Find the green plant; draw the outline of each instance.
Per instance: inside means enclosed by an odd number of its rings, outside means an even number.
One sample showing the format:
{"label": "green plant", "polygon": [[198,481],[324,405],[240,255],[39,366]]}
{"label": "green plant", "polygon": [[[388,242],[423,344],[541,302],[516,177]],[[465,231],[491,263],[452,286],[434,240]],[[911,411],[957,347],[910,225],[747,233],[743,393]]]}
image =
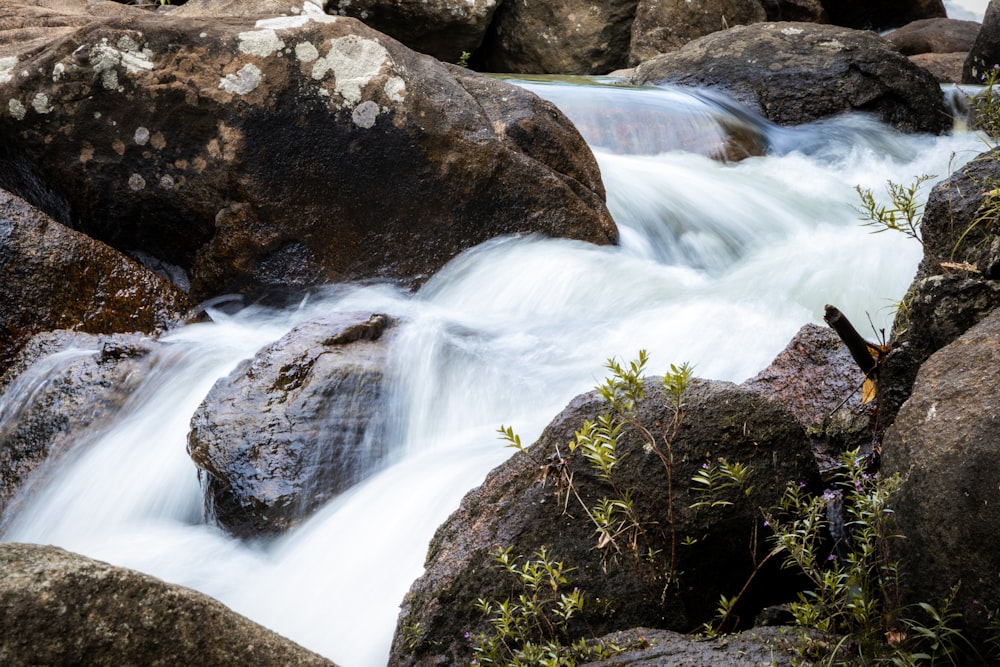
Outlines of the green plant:
{"label": "green plant", "polygon": [[459,67],[468,68],[469,61],[471,57],[470,53],[466,51],[462,51],[460,56],[456,63]]}
{"label": "green plant", "polygon": [[861,214],[866,226],[875,227],[874,234],[890,230],[899,232],[922,243],[919,227],[923,210],[923,204],[918,203],[918,194],[922,185],[936,176],[920,175],[909,185],[897,184],[891,180],[887,181],[887,191],[891,204],[887,205],[878,204],[871,189],[855,186],[861,201],[861,207],[857,209]]}
{"label": "green plant", "polygon": [[606,658],[624,649],[605,642],[589,642],[583,639],[571,639],[571,621],[582,616],[585,608],[584,594],[572,584],[569,575],[575,570],[550,555],[543,546],[529,559],[513,556],[511,547],[495,549],[491,554],[493,564],[511,577],[518,587],[517,595],[500,600],[479,598],[476,605],[488,619],[493,631],[474,635],[467,634],[475,656],[471,664],[528,667],[571,667],[579,663]]}

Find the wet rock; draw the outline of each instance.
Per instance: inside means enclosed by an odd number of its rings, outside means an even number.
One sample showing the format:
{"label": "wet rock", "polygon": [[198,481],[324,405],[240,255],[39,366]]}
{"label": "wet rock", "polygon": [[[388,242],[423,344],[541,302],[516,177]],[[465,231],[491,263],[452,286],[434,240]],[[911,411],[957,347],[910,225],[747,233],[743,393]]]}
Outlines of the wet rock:
{"label": "wet rock", "polygon": [[512,73],[603,74],[625,66],[627,62],[631,27],[635,15],[637,0],[614,0],[598,3],[575,0],[553,0],[546,2],[503,2],[498,9],[478,57],[487,71]]}
{"label": "wet rock", "polygon": [[134,334],[99,336],[79,332],[57,331],[37,335],[26,345],[17,359],[0,381],[0,516],[28,484],[40,481],[35,472],[47,461],[56,460],[68,451],[71,443],[91,441],[106,429],[141,383],[150,353],[157,345],[151,338]]}
{"label": "wet rock", "polygon": [[116,665],[122,667],[164,667],[176,665],[231,666],[235,664],[270,666],[334,665],[328,660],[239,615],[213,599],[188,588],[165,583],[153,577],[48,546],[0,543],[0,662],[7,665]]}
{"label": "wet rock", "polygon": [[806,23],[761,23],[718,32],[693,41],[677,52],[661,55],[637,67],[632,81],[638,84],[672,83],[690,86],[707,86],[726,91],[739,101],[758,110],[770,120],[783,124],[798,124],[849,111],[868,112],[902,131],[941,133],[951,128],[952,122],[945,109],[939,85],[930,73],[916,66],[885,40],[870,32]]}
{"label": "wet rock", "polygon": [[987,612],[995,610],[1000,594],[1000,543],[996,529],[996,508],[1000,503],[1000,461],[996,455],[996,444],[1000,437],[1000,418],[996,403],[997,378],[1000,373],[1000,312],[996,311],[934,354],[921,367],[911,394],[884,438],[882,470],[908,474],[908,479],[892,502],[899,532],[907,539],[893,541],[893,556],[903,563],[903,604],[922,602],[938,605],[956,585],[961,584],[952,608],[962,614],[969,638],[982,639],[989,624]]}
{"label": "wet rock", "polygon": [[[21,194],[58,220],[122,250],[139,252],[190,274],[192,295],[197,299],[227,291],[254,292],[376,277],[418,284],[462,250],[499,235],[532,232],[605,244],[617,241],[596,162],[579,134],[555,107],[520,89],[423,56],[350,18],[314,13],[307,2],[298,15],[270,19],[185,17],[180,9],[163,15],[134,8],[125,17],[101,15],[104,5],[126,6],[95,1],[93,12],[69,0],[53,0],[41,8],[31,1],[8,0],[0,8],[0,185]],[[22,42],[23,25],[51,25],[51,30],[31,28],[32,41]]]}
{"label": "wet rock", "polygon": [[953,341],[1000,305],[1000,283],[994,269],[999,246],[994,243],[993,214],[989,214],[989,192],[995,189],[1000,181],[1000,163],[989,154],[983,154],[935,186],[928,198],[921,223],[924,256],[893,326],[893,344],[898,347],[888,358],[880,372],[878,408],[882,427],[890,424],[903,402],[907,399],[920,366],[935,352]]}
{"label": "wet rock", "polygon": [[967,57],[963,70],[963,83],[976,84],[982,84],[984,73],[1000,63],[1000,3],[995,0],[991,0],[986,9],[981,29]]}
{"label": "wet rock", "polygon": [[57,223],[18,197],[0,189],[0,304],[0,374],[11,364],[18,351],[34,334],[55,329],[73,329],[91,333],[158,332],[179,321],[192,304],[186,295],[172,284],[111,248]]}
{"label": "wet rock", "polygon": [[[588,506],[614,493],[582,458],[566,449],[585,419],[596,419],[607,406],[594,392],[577,397],[545,430],[537,442],[490,473],[483,485],[469,493],[431,542],[424,575],[416,581],[404,601],[390,660],[391,665],[462,664],[472,656],[462,633],[486,630],[485,619],[474,603],[478,597],[501,599],[510,593],[502,574],[491,566],[490,550],[511,547],[513,555],[531,556],[544,545],[551,557],[575,569],[572,579],[588,599],[591,611],[577,635],[597,636],[634,627],[655,627],[686,631],[712,616],[719,594],[739,591],[752,568],[753,532],[759,521],[758,507],[774,505],[790,479],[818,485],[818,473],[801,427],[787,409],[761,396],[728,383],[696,381],[686,400],[683,423],[673,445],[673,503],[676,537],[698,540],[692,545],[678,545],[676,569],[682,573],[679,585],[664,581],[671,544],[666,473],[662,461],[628,428],[623,432],[614,479],[621,488],[631,490],[639,521],[650,541],[637,556],[620,536],[622,552],[598,549],[595,531],[575,495],[568,495],[560,465],[564,459],[574,490]],[[747,464],[751,468],[750,496],[734,491],[732,507],[690,507],[704,497],[692,491],[691,478],[703,463],[715,463],[720,456]],[[662,443],[674,415],[659,381],[646,380],[646,399],[639,405],[638,418]],[[765,568],[755,577],[753,590],[743,599],[749,607],[762,606],[790,594],[783,573]],[[646,546],[662,550],[646,559]]]}
{"label": "wet rock", "polygon": [[968,53],[972,47],[980,30],[980,24],[974,21],[967,21],[943,18],[916,20],[886,35],[886,37],[892,43],[905,55],[911,56],[917,54],[936,53],[940,54],[961,52]]}
{"label": "wet rock", "polygon": [[384,433],[386,418],[383,396],[386,390],[383,380],[387,351],[383,334],[391,322],[384,315],[338,314],[303,323],[216,383],[192,419],[188,448],[205,488],[207,513],[229,532],[242,537],[274,536],[299,522],[317,508],[376,468],[386,455]]}
{"label": "wet rock", "polygon": [[766,21],[766,14],[759,0],[639,0],[632,29],[629,56],[629,64],[634,66],[661,53],[675,51],[696,38],[735,26]]}
{"label": "wet rock", "polygon": [[883,30],[901,26],[916,20],[936,18],[945,18],[947,14],[942,0],[822,0],[832,24],[846,27],[869,30]]}

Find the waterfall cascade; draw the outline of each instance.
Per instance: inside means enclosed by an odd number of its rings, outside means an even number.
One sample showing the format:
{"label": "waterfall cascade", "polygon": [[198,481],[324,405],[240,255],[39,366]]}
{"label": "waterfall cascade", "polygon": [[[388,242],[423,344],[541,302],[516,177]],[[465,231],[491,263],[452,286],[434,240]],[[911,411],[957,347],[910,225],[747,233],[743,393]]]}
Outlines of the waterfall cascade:
{"label": "waterfall cascade", "polygon": [[[650,351],[652,374],[687,360],[701,377],[741,381],[765,367],[804,323],[822,321],[824,303],[834,303],[854,321],[889,329],[895,301],[902,297],[922,252],[919,244],[898,234],[871,234],[858,220],[856,184],[882,194],[886,180],[908,183],[921,174],[944,176],[981,151],[980,139],[969,132],[940,137],[901,135],[863,116],[848,116],[794,128],[778,128],[710,95],[660,89],[632,89],[592,83],[520,82],[556,103],[584,130],[601,167],[623,243],[613,248],[535,237],[497,239],[461,254],[415,294],[384,285],[338,285],[284,312],[255,307],[232,313],[209,306],[210,321],[171,332],[150,362],[143,387],[114,426],[53,463],[13,516],[5,517],[3,540],[49,543],[202,590],[237,610],[348,667],[385,665],[400,600],[421,571],[428,540],[469,489],[509,455],[494,433],[501,424],[511,424],[529,443],[574,395],[594,387],[609,356],[632,359],[641,347]],[[274,542],[253,544],[233,540],[201,520],[196,470],[184,451],[190,417],[214,382],[295,325],[321,313],[358,310],[388,313],[404,321],[392,351],[393,392],[383,409],[392,415],[393,462],[329,503],[301,527]],[[725,163],[705,157],[736,127],[751,132],[769,148],[766,155]],[[47,359],[24,383],[41,383],[59,363]],[[12,396],[0,401],[9,416]]]}

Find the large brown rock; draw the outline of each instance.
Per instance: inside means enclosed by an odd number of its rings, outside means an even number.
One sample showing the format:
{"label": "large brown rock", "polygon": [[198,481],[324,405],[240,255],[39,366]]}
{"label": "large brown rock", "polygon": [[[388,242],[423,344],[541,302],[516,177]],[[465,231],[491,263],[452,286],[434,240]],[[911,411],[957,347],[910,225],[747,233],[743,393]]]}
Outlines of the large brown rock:
{"label": "large brown rock", "polygon": [[987,71],[1000,64],[1000,3],[996,0],[991,0],[986,10],[981,28],[972,47],[969,52],[963,68],[963,83],[976,84],[981,84]]}
{"label": "large brown rock", "polygon": [[[673,445],[673,506],[677,539],[694,538],[693,545],[678,545],[679,584],[665,581],[670,549],[668,485],[664,465],[632,429],[625,428],[619,446],[619,464],[613,476],[619,488],[631,491],[640,523],[651,542],[636,556],[623,540],[620,552],[598,550],[594,528],[575,495],[556,494],[560,472],[552,464],[565,460],[575,491],[588,506],[615,493],[578,454],[571,456],[566,447],[585,419],[594,420],[608,408],[595,392],[578,396],[546,429],[537,442],[490,473],[483,485],[467,494],[460,507],[438,531],[431,543],[424,575],[415,582],[403,603],[389,665],[466,664],[471,657],[469,643],[462,634],[487,630],[486,620],[476,606],[476,598],[503,598],[510,592],[503,575],[491,567],[490,550],[511,547],[514,555],[531,556],[544,545],[551,557],[575,569],[571,577],[590,602],[591,610],[577,636],[595,636],[636,627],[654,627],[688,631],[710,618],[719,595],[739,592],[753,567],[752,553],[767,547],[752,536],[760,523],[759,508],[774,505],[790,479],[817,486],[818,474],[802,428],[791,414],[776,402],[728,383],[695,381],[685,402],[683,423]],[[716,463],[718,456],[745,463],[751,470],[749,497],[734,490],[732,507],[690,507],[705,497],[692,490],[691,478],[703,463]],[[674,415],[660,383],[646,380],[646,398],[638,407],[638,421],[651,429],[661,443]],[[754,579],[754,586],[744,597],[746,618],[753,618],[753,607],[791,594],[781,572],[764,568]],[[645,548],[663,550],[650,556]]]}
{"label": "large brown rock", "polygon": [[945,18],[947,14],[942,0],[822,0],[832,24],[854,28],[870,30],[883,30],[901,26],[916,20],[934,18]]}
{"label": "large brown rock", "polygon": [[997,456],[997,443],[1000,439],[1000,419],[996,400],[1000,370],[1000,313],[995,312],[928,359],[921,368],[912,392],[883,441],[883,471],[908,475],[907,481],[892,502],[899,532],[907,538],[893,542],[894,557],[902,563],[904,604],[922,602],[937,604],[948,596],[952,587],[961,584],[952,608],[962,614],[970,637],[982,639],[990,623],[986,612],[995,610],[1000,599],[1000,536],[996,529],[996,509],[1000,504],[1000,460]]}
{"label": "large brown rock", "polygon": [[0,374],[11,364],[18,351],[34,334],[55,329],[73,329],[89,333],[158,332],[180,321],[192,304],[184,293],[169,282],[108,246],[57,223],[18,197],[0,189],[0,305]]}
{"label": "large brown rock", "polygon": [[511,0],[502,3],[497,11],[480,53],[481,65],[486,71],[515,73],[603,74],[623,67],[627,64],[631,25],[634,18],[637,0],[608,0],[600,2],[581,0],[556,0],[541,2]]}
{"label": "large brown rock", "polygon": [[5,375],[0,378],[0,516],[29,480],[35,481],[34,473],[47,461],[56,460],[68,451],[72,444],[93,439],[112,424],[131,394],[141,384],[150,355],[156,344],[152,339],[136,334],[119,334],[104,336],[67,331],[41,333],[31,339]]}
{"label": "large brown rock", "polygon": [[952,121],[945,109],[939,84],[930,73],[912,63],[885,40],[870,32],[806,23],[761,23],[714,33],[690,43],[677,52],[661,55],[637,67],[632,80],[638,84],[674,84],[711,87],[727,91],[739,101],[759,110],[769,119],[782,124],[802,123],[849,111],[868,112],[902,131],[941,133],[951,128]]}
{"label": "large brown rock", "polygon": [[231,533],[245,538],[275,535],[295,525],[319,506],[372,471],[386,456],[384,399],[387,350],[383,333],[391,323],[384,315],[336,314],[303,323],[216,383],[192,418],[187,449],[200,471],[208,515]]}
{"label": "large brown rock", "polygon": [[[311,13],[274,19],[184,17],[179,10],[162,14],[111,3],[94,3],[92,12],[69,0],[50,0],[43,6],[20,0],[0,4],[0,185],[23,195],[57,219],[123,250],[137,251],[190,273],[192,293],[197,299],[231,289],[247,292],[367,278],[420,282],[464,249],[498,235],[533,232],[606,244],[617,241],[617,231],[607,210],[597,164],[581,137],[557,109],[527,92],[419,54],[352,19]],[[105,4],[112,4],[122,16],[104,17]]]}
{"label": "large brown rock", "polygon": [[113,665],[117,667],[171,667],[179,665],[198,665],[204,667],[229,667],[241,665],[284,667],[313,665],[332,666],[330,661],[253,622],[207,596],[187,588],[166,583],[147,575],[107,564],[49,546],[9,543],[0,545],[0,663],[7,665]]}
{"label": "large brown rock", "polygon": [[944,53],[969,52],[979,34],[981,25],[974,21],[967,21],[943,18],[916,20],[888,34],[886,38],[895,45],[902,54],[909,55],[932,53]]}
{"label": "large brown rock", "polygon": [[660,54],[677,50],[696,38],[735,26],[763,22],[767,18],[764,8],[758,0],[639,0],[632,29],[628,63],[633,66]]}

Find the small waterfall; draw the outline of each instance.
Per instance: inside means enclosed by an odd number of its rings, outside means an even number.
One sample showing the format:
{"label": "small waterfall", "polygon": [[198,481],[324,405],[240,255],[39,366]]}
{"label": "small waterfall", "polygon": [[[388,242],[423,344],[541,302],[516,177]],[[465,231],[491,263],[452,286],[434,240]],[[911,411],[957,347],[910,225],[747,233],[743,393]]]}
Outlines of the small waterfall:
{"label": "small waterfall", "polygon": [[[511,425],[530,443],[573,396],[598,382],[608,356],[631,359],[641,347],[651,352],[651,373],[662,373],[670,363],[691,362],[701,377],[740,381],[764,367],[804,323],[821,321],[824,303],[836,303],[854,322],[889,328],[893,301],[902,297],[921,254],[920,244],[896,234],[873,235],[857,221],[855,184],[881,192],[887,179],[907,183],[920,173],[944,175],[979,152],[979,139],[971,134],[937,137],[901,135],[864,117],[849,116],[793,129],[775,128],[743,112],[729,116],[707,96],[607,86],[534,85],[572,116],[598,108],[594,126],[617,141],[591,139],[607,185],[609,205],[623,232],[620,248],[530,236],[497,239],[461,254],[413,295],[386,285],[338,285],[286,312],[248,307],[234,314],[210,306],[211,322],[187,326],[166,336],[150,365],[143,390],[109,431],[53,465],[1,534],[4,540],[49,543],[197,588],[346,667],[376,667],[386,662],[400,600],[421,569],[429,539],[463,496],[509,455],[495,436],[500,424]],[[394,462],[331,501],[302,526],[277,540],[252,544],[236,541],[200,521],[201,495],[194,466],[185,453],[189,419],[214,382],[296,325],[324,312],[386,312],[402,322],[392,341],[392,390],[383,398]],[[751,129],[770,146],[769,154],[723,163],[663,142],[656,152],[637,150],[654,139],[627,139],[633,129],[656,132],[647,108],[675,105]],[[713,135],[703,117],[681,137]],[[34,381],[44,381],[46,370],[39,365]]]}

